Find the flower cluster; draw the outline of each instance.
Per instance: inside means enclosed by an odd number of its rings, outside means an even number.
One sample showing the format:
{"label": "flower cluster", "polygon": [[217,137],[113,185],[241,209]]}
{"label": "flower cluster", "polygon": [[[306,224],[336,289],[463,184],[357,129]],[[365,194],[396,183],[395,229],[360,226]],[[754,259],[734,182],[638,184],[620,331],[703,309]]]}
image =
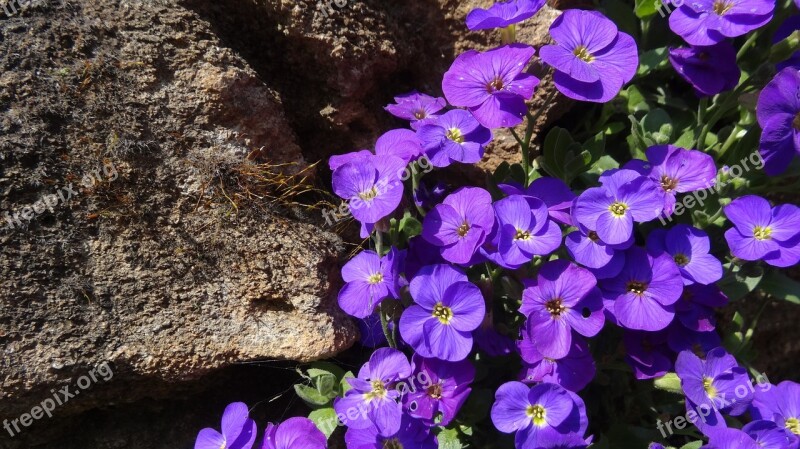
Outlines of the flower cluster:
{"label": "flower cluster", "polygon": [[[715,121],[704,122],[704,106],[714,101],[713,121],[728,116],[752,81],[743,82],[734,39],[771,21],[776,4],[768,0],[701,0],[684,3],[671,15],[668,26],[690,46],[661,47],[662,67],[674,66],[678,84],[691,83],[699,106],[698,118],[677,122],[688,129],[675,137],[665,112],[648,103],[645,117],[629,110],[633,136],[614,141],[632,151],[598,148],[625,126],[611,122],[616,110],[642,94],[626,86],[640,70],[639,44],[599,11],[565,10],[548,28],[553,43],[540,49],[515,41],[517,26],[543,8],[543,0],[511,0],[473,11],[465,19],[470,30],[500,29],[501,45],[484,51],[470,50],[459,55],[442,77],[441,97],[415,91],[397,96],[385,111],[409,124],[381,135],[374,148],[331,157],[333,192],[346,202],[369,245],[343,265],[339,308],[359,321],[363,345],[375,349],[356,375],[343,375],[340,390],[320,384],[330,395],[330,402],[311,402],[345,426],[344,441],[349,449],[402,449],[458,447],[462,439],[480,438],[472,433],[482,417],[521,449],[584,449],[599,441],[614,448],[603,428],[591,427],[585,399],[599,385],[615,387],[606,370],[623,370],[657,385],[676,378],[688,414],[705,410],[696,426],[709,439],[706,449],[763,447],[792,449],[800,445],[800,385],[785,381],[768,393],[740,389],[749,384],[747,365],[738,361],[752,336],[740,330],[722,340],[715,309],[727,304],[738,290],[727,287],[752,272],[763,273],[800,263],[800,207],[742,193],[751,184],[729,181],[725,152],[760,151],[768,176],[786,170],[800,149],[800,72],[790,59],[761,92],[755,112],[741,112],[742,122],[720,130]],[[574,133],[590,137],[583,143],[561,128],[543,138],[539,158],[532,140],[539,113],[529,107],[540,81],[528,66],[551,71],[554,87],[564,96],[587,103],[605,103],[600,121]],[[480,163],[496,136],[511,133],[522,150],[522,163],[501,167],[481,185],[446,184],[443,180],[458,178],[458,165]],[[239,404],[223,417],[222,434],[205,428],[198,437],[198,448],[250,448],[256,429]],[[324,447],[325,443],[302,419],[268,427],[263,448]],[[712,189],[721,196],[689,217],[677,217],[676,205],[683,195]],[[449,178],[415,171],[409,180],[401,174],[422,157]],[[423,388],[410,390],[399,387],[419,375],[431,380]],[[655,102],[686,111],[685,102],[665,100],[659,89]],[[747,425],[736,427],[731,419],[748,414],[753,418]],[[736,138],[759,129],[764,129],[759,139]],[[514,128],[525,122],[526,134],[520,137]]]}

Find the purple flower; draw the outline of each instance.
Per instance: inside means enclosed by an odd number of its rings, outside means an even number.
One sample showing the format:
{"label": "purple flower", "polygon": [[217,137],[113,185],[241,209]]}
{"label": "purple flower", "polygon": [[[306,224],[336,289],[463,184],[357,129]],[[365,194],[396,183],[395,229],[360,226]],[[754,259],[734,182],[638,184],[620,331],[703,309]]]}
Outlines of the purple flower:
{"label": "purple flower", "polygon": [[384,109],[394,116],[405,120],[409,120],[411,128],[415,130],[424,125],[435,121],[439,117],[437,113],[446,107],[446,102],[444,98],[439,97],[435,97],[415,91],[394,97],[395,103],[387,105]]}
{"label": "purple flower", "polygon": [[653,332],[633,331],[627,330],[624,335],[623,340],[626,351],[625,361],[632,367],[635,377],[640,380],[656,378],[662,376],[672,369],[674,355],[666,343],[667,339],[667,335],[666,331]]}
{"label": "purple flower", "polygon": [[469,109],[481,125],[491,129],[503,127],[512,127],[520,124],[527,111],[525,100],[531,98],[540,79],[522,72],[536,51],[530,46],[518,44],[511,44],[482,53],[472,50],[459,55],[444,76],[442,86],[445,97],[452,105]]}
{"label": "purple flower", "polygon": [[[494,325],[491,303],[487,303],[487,313],[482,323],[473,333],[473,339],[479,348],[491,357],[497,357],[511,354],[514,350],[515,344],[513,340],[507,336],[498,332]],[[485,300],[488,296],[484,294]]]}
{"label": "purple flower", "polygon": [[529,261],[536,255],[545,255],[557,250],[561,243],[562,235],[559,226],[548,218],[548,211],[546,206],[540,199],[518,195],[513,195],[498,201],[494,205],[494,209],[497,220],[498,244],[498,249],[501,256],[508,265],[515,266],[520,266]]}
{"label": "purple flower", "polygon": [[667,328],[668,336],[667,342],[671,350],[676,353],[688,350],[700,357],[705,357],[707,353],[721,345],[721,337],[714,331],[699,331],[689,330],[679,322],[675,321]]}
{"label": "purple flower", "polygon": [[485,315],[484,300],[479,289],[469,282],[465,274],[449,265],[433,265],[422,268],[410,283],[409,290],[416,304],[409,307],[403,312],[399,323],[401,336],[420,356],[450,361],[460,361],[467,357],[473,346],[472,332],[480,325]]}
{"label": "purple flower", "polygon": [[675,303],[675,308],[678,319],[683,326],[690,330],[698,332],[707,332],[715,329],[715,320],[713,308],[720,307],[726,304],[728,299],[726,295],[717,287],[714,285],[693,284],[685,287],[680,301]]}
{"label": "purple flower", "polygon": [[400,157],[406,164],[422,155],[422,143],[415,132],[407,129],[395,129],[387,132],[377,139],[375,146],[375,154],[379,156],[387,155]]}
{"label": "purple flower", "polygon": [[494,214],[491,202],[491,196],[485,189],[470,187],[462,187],[444,199],[443,203],[438,205],[425,216],[422,233],[423,238],[430,243],[441,248],[441,254],[444,259],[452,263],[464,264],[470,261],[477,248],[481,246],[491,232],[494,224]]}
{"label": "purple flower", "polygon": [[775,2],[770,0],[693,0],[682,3],[669,17],[669,24],[672,31],[679,35],[690,45],[703,46],[708,46],[716,44],[728,38],[741,36],[768,23],[772,18]]}
{"label": "purple flower", "polygon": [[402,412],[401,404],[396,401],[400,394],[393,386],[394,383],[409,377],[411,373],[411,368],[405,355],[396,349],[382,348],[373,352],[368,362],[363,365],[358,374],[358,378],[346,378],[352,388],[347,392],[343,398],[337,398],[334,403],[334,407],[340,420],[348,427],[358,429],[364,429],[374,426],[381,435],[389,436],[395,434],[400,428]]}
{"label": "purple flower", "polygon": [[467,15],[466,22],[468,29],[472,31],[496,28],[504,28],[523,21],[533,16],[545,4],[545,0],[511,0],[493,4],[489,9],[475,8]]}
{"label": "purple flower", "polygon": [[412,358],[412,364],[415,374],[412,378],[421,379],[423,376],[429,380],[419,388],[409,392],[404,399],[408,413],[413,417],[421,419],[427,423],[433,424],[436,417],[441,412],[442,419],[436,425],[447,426],[455,417],[471,391],[470,385],[474,379],[475,369],[469,361],[451,362],[441,361],[437,359],[424,359],[416,353]]}
{"label": "purple flower", "polygon": [[723,41],[715,45],[704,47],[697,46],[674,48],[669,49],[669,59],[672,65],[681,77],[693,86],[698,97],[709,97],[735,88],[738,84],[741,72],[736,62],[736,51],[729,41]]}
{"label": "purple flower", "polygon": [[479,162],[483,156],[484,148],[492,139],[491,131],[480,125],[473,115],[464,110],[457,109],[448,112],[439,117],[437,122],[426,124],[419,129],[417,133],[431,164],[436,167],[445,167],[454,162],[471,163]]}
{"label": "purple flower", "polygon": [[676,200],[676,194],[690,192],[708,188],[715,184],[717,171],[712,157],[698,150],[689,150],[671,145],[652,146],[646,150],[648,161],[632,160],[625,166],[651,178],[658,186],[664,198],[664,210],[667,215],[672,213]]}
{"label": "purple flower", "polygon": [[800,69],[792,67],[782,69],[764,88],[759,95],[756,111],[759,124],[763,130],[760,139],[760,153],[764,161],[764,169],[767,175],[774,176],[783,173],[800,151]]}
{"label": "purple flower", "polygon": [[656,185],[651,179],[640,175],[635,171],[622,169],[604,177],[602,186],[587,189],[576,199],[574,207],[574,217],[581,224],[591,230],[595,230],[599,238],[604,242],[611,245],[617,245],[625,243],[631,238],[633,231],[633,223],[650,221],[658,217],[663,209],[663,201]]}
{"label": "purple flower", "polygon": [[585,407],[580,397],[558,385],[550,383],[542,383],[531,388],[520,382],[509,382],[500,386],[496,393],[496,398],[491,410],[491,418],[496,428],[505,433],[516,432],[515,439],[517,449],[534,449],[545,445],[563,441],[571,434],[583,435],[587,426]]}
{"label": "purple flower", "polygon": [[349,208],[354,218],[365,224],[373,224],[394,211],[400,203],[403,193],[403,185],[399,178],[406,165],[402,159],[396,156],[376,156],[363,157],[355,161],[348,162],[335,169],[332,176],[333,191],[339,196],[349,202]]}
{"label": "purple flower", "polygon": [[271,423],[267,427],[261,449],[327,449],[327,438],[316,426],[312,421],[304,417],[295,417],[287,420],[277,426]]}
{"label": "purple flower", "polygon": [[595,364],[585,340],[579,337],[573,338],[569,352],[565,357],[557,360],[545,357],[537,350],[534,341],[534,334],[526,330],[522,334],[522,339],[518,343],[518,348],[523,361],[522,381],[527,383],[536,382],[548,382],[557,384],[570,391],[577,392],[584,388],[594,377],[596,370]]}
{"label": "purple flower", "polygon": [[378,449],[397,448],[420,449],[438,449],[437,439],[423,423],[404,414],[402,420],[398,417],[399,430],[392,435],[385,436],[374,426],[369,426],[362,429],[349,428],[345,435],[345,442],[348,449]]}
{"label": "purple flower", "polygon": [[647,251],[656,256],[667,254],[672,257],[678,267],[683,278],[683,283],[687,285],[697,283],[706,285],[712,284],[722,278],[723,271],[721,262],[716,258],[708,253],[710,249],[710,241],[707,234],[701,230],[685,224],[679,224],[669,230],[662,228],[652,230],[647,239]]}
{"label": "purple flower", "polygon": [[698,422],[698,427],[706,434],[709,428],[726,427],[725,422],[720,413],[724,413],[736,416],[743,414],[748,408],[753,399],[753,392],[749,377],[746,369],[739,366],[735,358],[720,347],[709,351],[706,356],[706,360],[702,360],[690,351],[682,351],[678,356],[675,366],[675,371],[681,381],[681,386],[686,397],[687,408],[701,409],[713,412],[703,420],[702,424]]}
{"label": "purple flower", "polygon": [[329,168],[333,171],[345,164],[351,162],[356,162],[363,160],[371,160],[372,156],[374,156],[373,152],[369,150],[364,149],[354,152],[347,153],[340,155],[334,155],[329,158]]}
{"label": "purple flower", "polygon": [[768,264],[779,267],[788,267],[800,263],[800,208],[790,204],[781,205],[771,208],[769,203],[766,199],[753,195],[748,195],[736,199],[724,208],[724,213],[734,226],[725,232],[725,237],[733,255],[744,260],[757,260],[762,259]]}
{"label": "purple flower", "polygon": [[746,433],[758,444],[761,449],[796,449],[797,443],[797,436],[793,434],[786,428],[779,427],[776,423],[766,420],[757,420],[749,423],[742,428],[742,431]]}
{"label": "purple flower", "polygon": [[638,52],[636,43],[630,35],[620,32],[613,22],[598,12],[573,9],[568,9],[554,21],[550,28],[550,34],[557,44],[543,46],[540,51],[540,58],[555,69],[553,80],[559,91],[569,97],[577,100],[604,103],[609,101],[615,97],[623,85],[632,79],[638,66]]}
{"label": "purple flower", "polygon": [[622,271],[615,278],[600,280],[600,287],[606,301],[605,307],[620,326],[635,330],[656,331],[666,328],[675,316],[674,304],[680,299],[683,285],[678,268],[669,256],[665,255],[655,257],[648,254],[643,248],[633,247],[626,252],[626,260]]}
{"label": "purple flower", "polygon": [[358,254],[345,264],[342,270],[342,278],[346,283],[340,291],[338,297],[339,306],[349,315],[359,318],[364,318],[372,314],[378,304],[387,297],[399,298],[399,291],[401,279],[400,273],[403,253],[393,248],[383,257],[378,256],[374,251],[366,250]]}
{"label": "purple flower", "polygon": [[543,201],[547,207],[550,218],[562,224],[568,225],[572,225],[571,210],[572,204],[576,196],[564,182],[558,178],[546,177],[542,177],[533,181],[527,189],[524,189],[520,186],[516,184],[499,184],[498,188],[507,195],[524,195],[534,197]]}
{"label": "purple flower", "polygon": [[[375,348],[388,345],[388,342],[383,332],[380,317],[377,312],[363,319],[356,320],[359,328],[360,338],[361,345],[366,347]],[[390,331],[394,325],[394,321],[389,321]]]}
{"label": "purple flower", "polygon": [[752,405],[751,414],[755,419],[774,421],[780,428],[786,428],[792,435],[792,441],[795,446],[800,444],[800,384],[790,381],[784,381],[775,386],[769,384],[763,385],[759,384],[760,388],[756,390]]}
{"label": "purple flower", "polygon": [[247,405],[241,402],[236,402],[228,405],[223,414],[221,422],[221,433],[212,428],[205,428],[200,431],[197,436],[194,449],[218,449],[222,448],[231,449],[250,449],[255,441],[256,435],[256,426],[254,421],[249,418],[249,411]]}
{"label": "purple flower", "polygon": [[703,446],[699,449],[763,449],[746,433],[741,430],[728,428],[715,430],[710,437],[709,444]]}
{"label": "purple flower", "polygon": [[537,278],[537,284],[524,290],[520,312],[526,316],[528,322],[526,330],[537,337],[533,344],[540,353],[546,357],[556,359],[565,357],[571,348],[572,330],[586,337],[594,336],[602,329],[604,322],[602,296],[600,291],[596,286],[596,279],[588,270],[578,267],[562,258],[545,264],[540,268]]}
{"label": "purple flower", "polygon": [[405,262],[405,279],[411,279],[416,276],[420,269],[428,265],[439,264],[443,264],[447,262],[442,257],[439,247],[429,244],[421,235],[413,237],[409,240],[407,254]]}
{"label": "purple flower", "polygon": [[[625,262],[625,250],[634,244],[634,237],[632,233],[629,239],[621,244],[609,245],[602,241],[596,231],[589,229],[579,222],[577,218],[572,218],[572,222],[579,229],[568,234],[565,240],[565,247],[572,258],[578,263],[590,269],[597,279],[604,279],[615,277],[622,269]],[[573,207],[573,213],[577,210]]]}

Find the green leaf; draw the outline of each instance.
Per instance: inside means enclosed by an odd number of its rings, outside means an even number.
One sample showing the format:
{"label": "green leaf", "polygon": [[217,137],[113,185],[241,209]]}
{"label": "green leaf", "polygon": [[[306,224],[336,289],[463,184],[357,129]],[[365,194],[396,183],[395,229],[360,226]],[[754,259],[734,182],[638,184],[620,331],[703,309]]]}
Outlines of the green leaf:
{"label": "green leaf", "polygon": [[699,133],[696,128],[688,128],[674,143],[674,145],[679,147],[686,148],[691,148],[694,144],[697,138]]}
{"label": "green leaf", "polygon": [[657,6],[661,2],[658,0],[635,0],[635,6],[634,11],[636,16],[642,19],[646,18],[651,17],[656,14],[657,10]]}
{"label": "green leaf", "polygon": [[771,270],[764,277],[758,287],[774,297],[780,299],[796,304],[800,304],[800,283],[790,278],[777,270]]}
{"label": "green leaf", "polygon": [[755,289],[761,281],[764,273],[762,267],[755,263],[746,263],[735,272],[727,275],[720,280],[717,284],[728,297],[730,301],[734,301],[740,299]]}
{"label": "green leaf", "polygon": [[669,372],[661,377],[655,379],[654,384],[656,388],[673,393],[680,394],[682,395],[683,393],[680,380],[676,373]]}
{"label": "green leaf", "polygon": [[459,437],[459,433],[456,429],[444,428],[437,436],[439,449],[462,449],[464,446]]}
{"label": "green leaf", "polygon": [[422,229],[422,225],[415,217],[411,215],[409,211],[406,211],[402,219],[400,220],[399,227],[400,232],[406,237],[406,241],[411,238],[420,234]]}
{"label": "green leaf", "polygon": [[[645,75],[649,73],[666,67],[669,65],[668,58],[668,47],[661,47],[655,49],[649,50],[643,53],[640,58],[640,64],[636,75]],[[658,11],[654,4],[653,12]],[[654,0],[659,4],[660,0]],[[642,1],[646,2],[649,0],[644,0]]]}
{"label": "green leaf", "polygon": [[624,91],[626,96],[627,96],[628,114],[633,114],[637,112],[644,111],[649,111],[650,108],[644,96],[639,89],[634,85],[630,85],[626,91]]}
{"label": "green leaf", "polygon": [[345,373],[344,370],[335,364],[330,362],[320,361],[316,362],[313,362],[307,370],[308,377],[312,378],[320,376],[326,374],[330,374],[338,378],[343,377]]}
{"label": "green leaf", "polygon": [[646,135],[649,133],[657,144],[666,144],[670,142],[673,129],[671,118],[665,110],[657,108],[646,114],[642,121],[642,127]]}
{"label": "green leaf", "polygon": [[297,395],[312,408],[318,408],[319,406],[323,406],[329,403],[331,399],[323,395],[315,388],[300,384],[295,384],[294,388]]}
{"label": "green leaf", "polygon": [[545,170],[552,175],[561,179],[565,179],[565,167],[567,154],[575,143],[569,132],[565,129],[559,127],[555,127],[546,135],[543,147],[543,156],[542,165]]}
{"label": "green leaf", "polygon": [[698,449],[703,445],[703,441],[694,441],[692,442],[687,444],[681,447],[680,449]]}
{"label": "green leaf", "polygon": [[316,386],[317,391],[323,396],[329,399],[333,398],[337,395],[337,391],[335,389],[338,383],[337,379],[334,375],[330,374],[324,374],[314,378],[314,382]]}
{"label": "green leaf", "polygon": [[308,417],[325,436],[329,438],[335,430],[338,425],[338,419],[335,411],[332,407],[328,407],[315,410],[310,413]]}
{"label": "green leaf", "polygon": [[355,377],[353,373],[349,371],[343,375],[340,382],[340,386],[341,394],[342,396],[348,392],[352,387],[346,379]]}

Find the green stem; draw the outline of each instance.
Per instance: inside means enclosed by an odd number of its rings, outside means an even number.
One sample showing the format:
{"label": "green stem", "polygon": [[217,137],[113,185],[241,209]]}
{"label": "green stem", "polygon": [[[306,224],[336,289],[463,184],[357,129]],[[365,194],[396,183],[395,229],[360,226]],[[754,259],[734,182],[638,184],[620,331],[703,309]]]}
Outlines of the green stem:
{"label": "green stem", "polygon": [[418,204],[414,197],[419,189],[420,181],[423,173],[416,171],[412,175],[412,200],[417,210],[421,217],[425,217],[426,214],[422,206]]}
{"label": "green stem", "polygon": [[707,112],[708,108],[708,104],[709,102],[708,97],[703,97],[700,101],[698,106],[697,119],[697,127],[701,126],[705,117],[705,113]]}
{"label": "green stem", "polygon": [[737,53],[737,57],[736,58],[738,62],[749,48],[754,45],[755,42],[761,33],[760,29],[753,32],[748,38],[742,46]]}
{"label": "green stem", "polygon": [[392,333],[389,329],[387,315],[384,309],[384,303],[381,303],[379,309],[379,313],[381,324],[382,329],[385,337],[386,337],[388,343],[391,348],[395,348],[397,347],[393,337]]}
{"label": "green stem", "polygon": [[520,138],[516,133],[513,128],[509,128],[512,135],[521,147],[522,153],[522,162],[524,173],[524,187],[527,188],[530,184],[530,169],[531,163],[530,150],[530,146],[535,127],[537,121],[545,111],[545,107],[553,100],[558,90],[554,89],[549,92],[547,97],[544,99],[542,107],[533,114],[526,110],[526,129],[524,138]]}
{"label": "green stem", "polygon": [[374,237],[375,249],[376,253],[380,256],[382,255],[382,232],[376,229],[375,232]]}
{"label": "green stem", "polygon": [[722,146],[717,156],[717,161],[723,161],[726,153],[730,148],[736,141],[736,136],[740,130],[738,126],[734,126],[734,127],[730,134]]}

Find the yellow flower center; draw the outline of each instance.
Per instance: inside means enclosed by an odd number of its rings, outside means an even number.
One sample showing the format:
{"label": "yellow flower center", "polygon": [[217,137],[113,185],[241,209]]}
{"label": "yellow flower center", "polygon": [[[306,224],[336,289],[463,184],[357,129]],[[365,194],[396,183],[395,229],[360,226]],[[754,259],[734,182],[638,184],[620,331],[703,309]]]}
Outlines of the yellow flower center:
{"label": "yellow flower center", "polygon": [[591,62],[595,59],[593,55],[589,52],[587,46],[580,45],[575,48],[573,52],[575,56],[582,60],[586,62]]}
{"label": "yellow flower center", "polygon": [[532,419],[534,424],[538,426],[541,426],[545,424],[546,409],[540,405],[529,405],[526,410],[526,415]]}
{"label": "yellow flower center", "polygon": [[373,186],[369,191],[359,193],[358,195],[361,199],[365,201],[369,201],[375,198],[378,194],[378,192],[376,186]]}
{"label": "yellow flower center", "polygon": [[786,419],[785,424],[786,429],[787,429],[791,432],[797,435],[800,435],[800,419],[793,417],[794,418],[790,418]]}
{"label": "yellow flower center", "polygon": [[470,227],[468,223],[464,222],[457,230],[457,233],[459,237],[463,237],[467,235],[467,234],[470,229]]}
{"label": "yellow flower center", "polygon": [[447,307],[440,303],[438,303],[434,308],[432,315],[438,319],[442,324],[449,324],[453,317],[453,313],[451,308]]}
{"label": "yellow flower center", "polygon": [[591,231],[588,233],[588,237],[592,242],[596,242],[600,240],[598,235],[595,231]]}
{"label": "yellow flower center", "polygon": [[501,78],[497,77],[487,84],[486,87],[487,92],[492,93],[503,89],[504,85],[503,81]]}
{"label": "yellow flower center", "polygon": [[381,380],[371,380],[372,391],[364,395],[367,401],[378,398],[385,398],[387,395],[387,391],[384,384]]}
{"label": "yellow flower center", "polygon": [[375,274],[370,275],[368,279],[368,283],[373,284],[377,284],[383,281],[383,274],[381,273],[373,273]]}
{"label": "yellow flower center", "polygon": [[426,394],[430,397],[434,399],[441,399],[442,395],[442,385],[438,383],[430,386],[426,389]]}
{"label": "yellow flower center", "polygon": [[690,261],[688,257],[682,253],[678,253],[673,256],[675,262],[679,267],[683,267],[687,265]]}
{"label": "yellow flower center", "polygon": [[728,12],[734,5],[734,3],[729,1],[723,0],[715,0],[713,7],[713,11],[717,14],[721,16]]}
{"label": "yellow flower center", "polygon": [[514,238],[514,240],[529,240],[531,239],[531,235],[529,231],[525,231],[523,230],[517,229]]}
{"label": "yellow flower center", "polygon": [[562,303],[562,298],[556,298],[546,302],[545,305],[546,310],[554,317],[558,317],[567,309]]}
{"label": "yellow flower center", "polygon": [[717,397],[717,390],[713,385],[713,379],[708,377],[704,377],[703,380],[703,386],[705,391],[707,395],[710,399],[713,399]]}
{"label": "yellow flower center", "polygon": [[660,182],[661,186],[664,191],[669,192],[674,191],[678,184],[678,179],[671,178],[666,175],[662,175]]}
{"label": "yellow flower center", "polygon": [[392,438],[384,441],[383,444],[382,449],[404,449],[403,445],[402,444],[397,438]]}
{"label": "yellow flower center", "polygon": [[648,286],[646,283],[638,281],[629,281],[627,284],[627,290],[638,295],[642,295],[646,291]]}
{"label": "yellow flower center", "polygon": [[418,110],[414,112],[414,117],[418,120],[424,119],[426,116],[426,112],[423,110]]}
{"label": "yellow flower center", "polygon": [[624,203],[617,201],[613,202],[608,208],[612,215],[618,218],[625,216],[628,206]]}
{"label": "yellow flower center", "polygon": [[768,227],[755,226],[753,232],[755,239],[760,240],[766,240],[771,238],[771,229]]}
{"label": "yellow flower center", "polygon": [[795,130],[800,130],[800,113],[798,113],[795,117],[792,123]]}
{"label": "yellow flower center", "polygon": [[447,131],[446,135],[447,139],[460,144],[464,142],[464,137],[460,129],[456,128],[451,128]]}

